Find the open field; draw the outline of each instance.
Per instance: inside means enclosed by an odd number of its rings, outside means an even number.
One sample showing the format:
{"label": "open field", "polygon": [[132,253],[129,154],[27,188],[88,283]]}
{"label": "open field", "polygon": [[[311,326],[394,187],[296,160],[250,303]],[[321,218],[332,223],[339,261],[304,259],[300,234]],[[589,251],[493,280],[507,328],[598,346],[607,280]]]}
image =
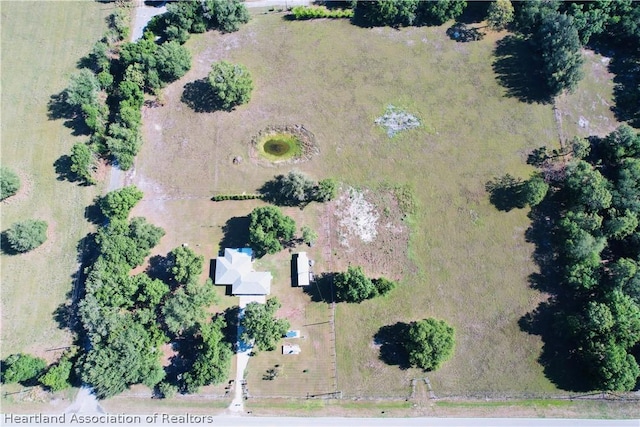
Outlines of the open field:
{"label": "open field", "polygon": [[70,344],[70,334],[60,329],[53,316],[54,310],[65,301],[72,287],[72,276],[77,270],[77,243],[91,229],[84,217],[84,209],[99,191],[97,187],[82,187],[57,179],[53,164],[61,155],[68,154],[74,142],[83,141],[83,137],[72,136],[72,130],[64,126],[64,120],[52,121],[47,118],[47,105],[51,95],[58,93],[65,88],[78,60],[87,53],[106,28],[105,17],[113,10],[113,5],[86,1],[62,2],[4,2],[0,5],[2,23],[1,52],[2,56],[1,139],[2,164],[14,169],[22,179],[22,190],[17,195],[2,202],[2,231],[18,220],[34,217],[48,221],[48,241],[34,251],[21,255],[1,255],[2,311],[2,359],[13,352],[30,352],[51,361],[59,356],[60,351],[47,351]]}
{"label": "open field", "polygon": [[[436,395],[547,393],[555,390],[536,361],[540,348],[539,338],[520,332],[516,322],[544,297],[528,288],[527,277],[535,268],[530,258],[532,247],[523,236],[528,224],[525,209],[499,213],[488,201],[483,184],[493,177],[507,172],[524,178],[532,171],[524,163],[528,151],[541,145],[556,146],[557,130],[551,105],[527,104],[506,95],[507,90],[497,83],[491,62],[497,34],[475,43],[457,43],[448,39],[443,28],[361,29],[342,21],[284,22],[279,15],[257,16],[237,33],[222,35],[212,33],[194,37],[186,44],[194,53],[194,67],[184,78],[164,90],[165,107],[144,110],[145,140],[133,180],[146,194],[133,215],[147,215],[155,224],[181,224],[174,230],[169,226],[166,240],[180,241],[186,228],[195,237],[205,227],[223,227],[228,217],[245,216],[252,208],[250,201],[216,205],[206,200],[217,192],[252,192],[276,174],[290,170],[293,166],[266,167],[255,164],[247,155],[250,138],[269,125],[302,124],[317,137],[321,154],[295,167],[318,179],[332,176],[355,188],[378,188],[381,183],[407,184],[413,188],[420,209],[411,219],[410,258],[397,256],[398,271],[413,271],[389,297],[351,306],[339,305],[336,312],[338,387],[347,396],[407,396],[411,378],[425,377],[419,370],[404,370],[380,362],[372,337],[381,326],[433,316],[445,319],[457,328],[456,356],[439,371],[429,374]],[[250,103],[232,112],[197,113],[181,100],[184,85],[205,78],[212,61],[226,59],[245,64],[253,74],[255,87]],[[423,126],[389,139],[384,131],[372,123],[391,104],[421,118]],[[330,268],[344,268],[349,258],[339,245],[315,257]],[[272,360],[249,367],[249,376],[260,376]],[[283,391],[275,379],[270,394],[278,395]],[[243,156],[241,164],[232,164],[235,156]],[[206,237],[214,245],[220,234]],[[383,270],[366,272],[374,276],[387,273]],[[357,249],[366,253],[368,246],[364,244]]]}

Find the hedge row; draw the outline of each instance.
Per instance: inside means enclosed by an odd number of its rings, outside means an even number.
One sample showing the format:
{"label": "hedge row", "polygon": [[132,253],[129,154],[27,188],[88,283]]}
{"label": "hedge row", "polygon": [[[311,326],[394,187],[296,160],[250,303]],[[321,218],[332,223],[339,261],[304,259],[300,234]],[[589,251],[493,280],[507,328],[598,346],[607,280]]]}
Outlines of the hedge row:
{"label": "hedge row", "polygon": [[353,9],[340,9],[330,10],[323,6],[296,6],[291,11],[295,20],[303,20],[323,18],[353,18]]}
{"label": "hedge row", "polygon": [[261,199],[264,197],[259,194],[222,194],[220,195],[213,196],[211,200],[214,201],[239,200],[244,200]]}

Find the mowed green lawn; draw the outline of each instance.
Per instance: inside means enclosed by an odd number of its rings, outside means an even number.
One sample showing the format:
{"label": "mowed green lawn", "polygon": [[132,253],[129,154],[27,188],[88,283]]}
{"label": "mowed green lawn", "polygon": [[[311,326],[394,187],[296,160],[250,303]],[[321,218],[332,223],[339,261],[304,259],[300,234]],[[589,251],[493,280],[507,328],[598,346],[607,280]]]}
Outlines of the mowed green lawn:
{"label": "mowed green lawn", "polygon": [[1,17],[2,90],[1,163],[16,171],[22,179],[22,189],[19,194],[2,202],[2,230],[6,230],[13,222],[29,218],[43,219],[49,223],[47,243],[28,254],[11,256],[1,255],[2,344],[1,353],[3,358],[14,352],[31,352],[50,360],[58,356],[59,352],[45,350],[70,344],[70,335],[58,327],[53,315],[54,310],[63,303],[72,286],[72,276],[77,270],[77,243],[91,228],[84,218],[84,209],[100,189],[93,187],[80,187],[75,184],[58,180],[53,164],[61,155],[69,153],[72,145],[86,138],[73,136],[62,120],[52,121],[47,118],[47,105],[51,95],[58,93],[65,88],[78,60],[87,53],[106,29],[105,17],[113,10],[113,6],[90,1],[62,2],[4,2],[0,4]]}
{"label": "mowed green lawn", "polygon": [[[186,44],[194,53],[194,67],[184,78],[164,90],[165,107],[145,110],[145,143],[137,162],[135,182],[145,191],[145,201],[137,212],[172,217],[165,222],[186,230],[184,221],[210,217],[194,199],[205,200],[216,192],[252,192],[275,174],[288,172],[293,166],[263,167],[247,159],[250,139],[268,125],[301,124],[316,135],[321,153],[310,161],[294,166],[316,178],[334,177],[351,186],[374,188],[383,182],[413,186],[420,209],[411,222],[410,261],[398,258],[397,263],[415,263],[418,273],[406,278],[390,296],[358,305],[338,305],[336,316],[338,387],[347,396],[407,396],[411,378],[424,378],[424,372],[383,364],[372,338],[381,326],[433,316],[450,322],[457,330],[456,355],[437,372],[428,374],[437,396],[542,393],[555,390],[536,361],[541,349],[540,339],[520,331],[516,321],[536,306],[543,296],[529,288],[527,276],[536,270],[531,258],[533,246],[525,241],[524,233],[529,223],[526,209],[500,213],[489,202],[483,185],[490,179],[506,172],[526,178],[533,170],[525,164],[527,151],[542,145],[557,146],[557,131],[551,105],[526,104],[505,95],[507,91],[497,83],[492,67],[495,34],[475,43],[455,43],[445,35],[446,27],[361,29],[343,21],[286,22],[278,15],[258,15],[237,33],[223,35],[212,33],[194,37]],[[184,85],[207,76],[211,62],[222,59],[244,63],[253,74],[255,87],[250,103],[232,112],[196,113],[180,100]],[[374,122],[390,103],[420,117],[423,126],[390,139]],[[211,209],[224,216],[225,205],[211,204]],[[239,166],[231,163],[235,155],[245,158]],[[228,218],[240,212],[227,212]]]}

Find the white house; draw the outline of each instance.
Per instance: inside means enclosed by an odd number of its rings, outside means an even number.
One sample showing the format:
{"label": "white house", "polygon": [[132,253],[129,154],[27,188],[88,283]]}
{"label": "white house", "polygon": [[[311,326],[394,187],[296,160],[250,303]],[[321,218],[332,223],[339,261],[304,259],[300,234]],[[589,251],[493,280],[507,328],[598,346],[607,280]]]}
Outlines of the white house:
{"label": "white house", "polygon": [[216,258],[215,285],[232,285],[232,295],[269,295],[272,277],[271,272],[259,272],[253,271],[251,251],[226,248],[224,252],[224,256]]}

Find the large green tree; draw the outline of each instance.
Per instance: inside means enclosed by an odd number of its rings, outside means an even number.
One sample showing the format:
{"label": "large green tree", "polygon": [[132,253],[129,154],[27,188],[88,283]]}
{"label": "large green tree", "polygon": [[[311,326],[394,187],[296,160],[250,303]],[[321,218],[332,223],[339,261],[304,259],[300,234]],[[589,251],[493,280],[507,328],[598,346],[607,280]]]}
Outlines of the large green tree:
{"label": "large green tree", "polygon": [[109,192],[109,193],[99,200],[99,205],[104,215],[110,219],[126,219],[132,208],[142,199],[143,195],[142,191],[138,189],[135,185],[130,185],[130,186]]}
{"label": "large green tree", "polygon": [[14,223],[6,232],[7,241],[11,249],[17,252],[28,252],[43,244],[46,240],[47,236],[46,234],[48,226],[45,221],[33,219],[30,219]]}
{"label": "large green tree", "polygon": [[336,273],[333,281],[337,300],[356,303],[375,297],[378,293],[377,289],[372,280],[365,275],[361,266],[349,266],[346,272]]}
{"label": "large green tree", "polygon": [[203,269],[204,257],[194,252],[191,248],[184,246],[179,246],[171,251],[168,256],[171,273],[175,281],[179,283],[184,284],[197,280]]}
{"label": "large green tree", "polygon": [[258,350],[269,351],[274,350],[280,340],[286,333],[290,325],[286,319],[275,319],[275,313],[282,306],[276,297],[272,297],[264,304],[253,302],[249,303],[245,308],[241,320],[241,324],[244,329],[242,339],[246,341],[253,341],[255,346]]}
{"label": "large green tree", "polygon": [[573,19],[565,14],[556,13],[545,15],[535,36],[536,43],[541,51],[542,63],[542,71],[550,92],[554,96],[564,91],[573,91],[583,76],[582,68],[584,61],[581,52],[581,45],[577,30],[573,25]]}
{"label": "large green tree", "polygon": [[223,330],[226,325],[222,316],[217,316],[209,323],[200,324],[199,331],[199,341],[195,349],[197,354],[196,358],[190,370],[184,374],[184,381],[188,392],[196,392],[199,387],[211,384],[218,384],[223,382],[228,378],[230,370],[232,353],[231,347],[229,343],[225,341]]}
{"label": "large green tree", "polygon": [[293,219],[284,215],[279,208],[273,206],[257,207],[250,213],[249,238],[249,243],[259,257],[268,253],[272,254],[282,250],[284,242],[290,241],[294,236],[296,230],[296,226]]}
{"label": "large green tree", "polygon": [[428,318],[420,321],[412,322],[407,332],[407,336],[405,339],[405,347],[408,353],[410,364],[428,371],[438,369],[444,362],[452,357],[455,345],[455,332],[453,328],[444,321],[432,318]]}
{"label": "large green tree", "polygon": [[513,21],[514,17],[514,9],[510,0],[495,0],[489,6],[486,20],[489,27],[495,30],[501,30],[507,27],[507,25]]}
{"label": "large green tree", "polygon": [[208,76],[208,80],[211,87],[214,99],[217,106],[224,110],[231,110],[237,106],[249,102],[253,88],[253,81],[250,73],[244,65],[231,63],[227,61],[220,61],[212,64],[212,68]]}

